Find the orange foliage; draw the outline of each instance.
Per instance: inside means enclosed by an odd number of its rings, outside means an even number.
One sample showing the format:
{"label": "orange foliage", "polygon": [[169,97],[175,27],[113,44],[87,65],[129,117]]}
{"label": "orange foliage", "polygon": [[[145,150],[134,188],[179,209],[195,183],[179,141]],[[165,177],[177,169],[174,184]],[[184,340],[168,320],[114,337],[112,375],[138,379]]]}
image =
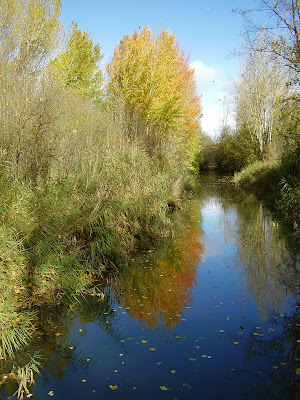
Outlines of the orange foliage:
{"label": "orange foliage", "polygon": [[127,273],[120,275],[119,282],[114,289],[119,296],[121,306],[127,308],[130,316],[146,323],[149,327],[153,329],[157,327],[160,321],[164,323],[167,329],[171,329],[180,321],[183,310],[191,301],[190,295],[190,291],[196,280],[197,270],[197,266],[203,253],[203,244],[200,243],[201,236],[201,232],[194,228],[189,227],[184,233],[183,237],[174,242],[163,257],[154,260],[143,267],[140,265],[133,265]]}

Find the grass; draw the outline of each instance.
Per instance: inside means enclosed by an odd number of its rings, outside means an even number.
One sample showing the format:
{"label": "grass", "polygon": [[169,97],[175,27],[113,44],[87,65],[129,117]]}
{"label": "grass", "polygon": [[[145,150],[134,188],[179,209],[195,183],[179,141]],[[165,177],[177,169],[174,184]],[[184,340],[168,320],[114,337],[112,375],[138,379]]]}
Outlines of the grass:
{"label": "grass", "polygon": [[300,166],[296,156],[291,155],[279,161],[270,160],[262,161],[258,161],[250,165],[240,172],[234,175],[234,179],[235,183],[244,188],[255,192],[259,197],[263,199],[279,213],[282,219],[294,229],[295,235],[300,237]]}

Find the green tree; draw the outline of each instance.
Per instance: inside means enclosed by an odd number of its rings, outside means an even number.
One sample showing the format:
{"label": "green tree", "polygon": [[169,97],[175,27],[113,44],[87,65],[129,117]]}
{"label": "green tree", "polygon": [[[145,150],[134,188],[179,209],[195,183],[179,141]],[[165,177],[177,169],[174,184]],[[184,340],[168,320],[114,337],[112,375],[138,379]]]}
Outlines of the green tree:
{"label": "green tree", "polygon": [[50,64],[50,72],[54,78],[58,79],[64,86],[69,87],[75,90],[80,94],[88,97],[97,102],[100,100],[102,93],[101,87],[103,79],[102,74],[99,67],[99,63],[103,57],[101,53],[99,44],[94,45],[93,40],[88,33],[78,29],[77,24],[73,22],[70,29],[70,33],[68,41],[66,45],[66,49],[61,52]]}

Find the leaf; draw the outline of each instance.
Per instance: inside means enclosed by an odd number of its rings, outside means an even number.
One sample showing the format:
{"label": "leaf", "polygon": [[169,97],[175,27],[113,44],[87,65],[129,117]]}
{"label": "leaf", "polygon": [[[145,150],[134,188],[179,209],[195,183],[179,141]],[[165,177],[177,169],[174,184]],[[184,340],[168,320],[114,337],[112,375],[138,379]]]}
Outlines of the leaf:
{"label": "leaf", "polygon": [[297,368],[296,371],[296,375],[300,375],[300,368]]}
{"label": "leaf", "polygon": [[170,390],[169,389],[169,388],[165,386],[160,386],[160,389],[164,391]]}
{"label": "leaf", "polygon": [[142,343],[145,344],[148,342],[146,340],[142,340]]}
{"label": "leaf", "polygon": [[118,385],[109,385],[109,388],[114,391],[118,389]]}
{"label": "leaf", "polygon": [[63,335],[62,334],[58,332],[54,334],[56,335],[55,336],[59,337],[59,336]]}
{"label": "leaf", "polygon": [[174,374],[176,373],[176,370],[171,370],[171,373]]}
{"label": "leaf", "polygon": [[82,382],[85,383],[86,381],[86,379],[82,379]]}
{"label": "leaf", "polygon": [[48,392],[48,395],[52,397],[53,395],[54,397],[54,392],[52,390]]}
{"label": "leaf", "polygon": [[189,361],[196,361],[196,358],[189,358]]}
{"label": "leaf", "polygon": [[153,348],[148,349],[152,352],[153,352],[157,349]]}

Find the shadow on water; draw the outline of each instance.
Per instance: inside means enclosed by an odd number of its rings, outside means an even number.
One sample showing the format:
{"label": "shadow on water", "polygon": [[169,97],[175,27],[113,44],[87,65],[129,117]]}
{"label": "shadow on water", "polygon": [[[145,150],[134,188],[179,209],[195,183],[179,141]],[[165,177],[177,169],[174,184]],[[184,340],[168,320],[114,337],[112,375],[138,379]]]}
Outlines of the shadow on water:
{"label": "shadow on water", "polygon": [[[17,355],[14,364],[24,365],[29,358],[37,355],[42,367],[42,377],[37,377],[33,393],[36,399],[44,399],[54,395],[56,399],[92,399],[102,397],[106,399],[193,399],[197,398],[218,399],[299,399],[300,357],[299,353],[300,339],[299,297],[300,281],[299,249],[280,224],[256,198],[234,187],[229,177],[206,174],[200,177],[200,193],[180,210],[174,212],[170,222],[174,237],[164,241],[155,249],[137,254],[129,265],[108,276],[105,285],[99,285],[92,296],[63,301],[55,307],[38,307],[39,321],[38,334],[25,351]],[[7,378],[1,396],[5,399],[15,392],[17,386]],[[12,360],[1,360],[2,377],[11,370]]]}

